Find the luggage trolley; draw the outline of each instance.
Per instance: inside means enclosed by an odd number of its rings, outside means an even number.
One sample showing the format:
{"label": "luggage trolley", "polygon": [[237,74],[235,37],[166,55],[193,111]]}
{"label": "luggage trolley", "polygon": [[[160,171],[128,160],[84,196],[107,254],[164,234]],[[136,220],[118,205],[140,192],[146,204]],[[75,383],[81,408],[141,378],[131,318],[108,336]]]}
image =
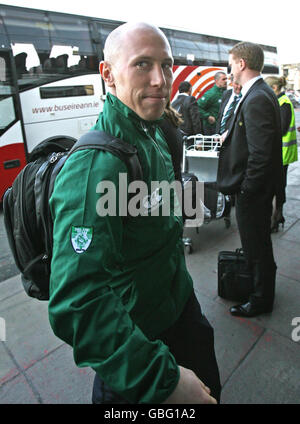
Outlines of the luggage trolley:
{"label": "luggage trolley", "polygon": [[[195,226],[198,233],[200,227],[203,223],[207,224],[213,220],[223,218],[225,223],[225,227],[229,228],[231,224],[230,214],[231,208],[231,201],[230,196],[224,195],[217,190],[216,180],[218,165],[218,159],[221,142],[221,136],[217,134],[209,136],[198,134],[189,137],[185,137],[183,149],[183,164],[182,166],[183,188],[186,183],[196,176],[197,180],[204,183],[204,202],[202,202],[203,212],[204,218],[198,227],[197,223],[194,225],[190,225],[187,219],[185,227]],[[183,238],[183,242],[188,253],[192,253],[192,242],[190,238]]]}

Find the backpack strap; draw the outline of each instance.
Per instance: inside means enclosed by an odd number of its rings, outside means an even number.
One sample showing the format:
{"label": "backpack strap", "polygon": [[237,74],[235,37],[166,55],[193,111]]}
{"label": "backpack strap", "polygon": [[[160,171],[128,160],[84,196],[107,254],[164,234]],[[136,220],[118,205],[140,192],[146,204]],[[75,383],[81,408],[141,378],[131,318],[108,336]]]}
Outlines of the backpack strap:
{"label": "backpack strap", "polygon": [[128,171],[130,181],[143,180],[143,173],[141,165],[139,160],[137,151],[136,147],[103,131],[93,130],[83,135],[74,145],[70,151],[69,150],[68,156],[77,151],[87,149],[95,149],[104,151],[108,151],[116,156],[126,164]]}
{"label": "backpack strap", "polygon": [[181,173],[181,165],[183,157],[183,140],[182,135],[179,129],[172,124],[166,117],[165,119],[161,121],[159,125],[164,135],[164,137],[168,145],[170,151],[175,177],[175,179],[180,181],[182,180]]}

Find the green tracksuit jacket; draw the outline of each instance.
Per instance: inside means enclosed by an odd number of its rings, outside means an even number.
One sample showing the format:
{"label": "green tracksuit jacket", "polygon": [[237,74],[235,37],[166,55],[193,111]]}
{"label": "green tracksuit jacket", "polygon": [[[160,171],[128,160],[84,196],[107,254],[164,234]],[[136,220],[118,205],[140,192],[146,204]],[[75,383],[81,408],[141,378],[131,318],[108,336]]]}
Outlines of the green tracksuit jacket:
{"label": "green tracksuit jacket", "polygon": [[[51,269],[49,312],[50,323],[55,334],[73,347],[75,363],[81,367],[92,367],[111,388],[132,403],[160,403],[168,397],[177,385],[179,374],[178,365],[167,347],[156,337],[163,331],[170,327],[179,317],[192,290],[192,280],[186,268],[182,240],[182,218],[172,213],[168,216],[138,216],[125,219],[119,216],[100,217],[97,212],[97,205],[101,195],[97,187],[100,181],[113,181],[118,199],[119,173],[127,172],[126,166],[121,160],[107,152],[84,150],[75,153],[69,158],[56,179],[54,191],[50,201],[51,211],[54,221],[53,255]],[[144,121],[115,97],[108,93],[103,110],[94,129],[103,130],[136,145],[144,173],[144,180],[150,189],[151,181],[173,180],[174,176],[171,159],[167,145],[155,122]],[[79,243],[80,234],[84,239],[83,245]],[[80,246],[79,253],[74,250]]]}
{"label": "green tracksuit jacket", "polygon": [[218,115],[222,99],[223,94],[225,90],[224,88],[220,88],[215,85],[210,89],[197,101],[201,117],[206,126],[214,126],[217,124],[210,124],[207,120],[209,116],[213,116],[217,120]]}

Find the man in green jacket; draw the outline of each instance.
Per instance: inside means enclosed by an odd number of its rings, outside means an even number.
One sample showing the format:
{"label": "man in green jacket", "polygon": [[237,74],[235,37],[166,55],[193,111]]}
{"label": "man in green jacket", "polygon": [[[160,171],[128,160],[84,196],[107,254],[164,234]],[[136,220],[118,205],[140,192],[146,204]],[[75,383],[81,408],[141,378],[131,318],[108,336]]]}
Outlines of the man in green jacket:
{"label": "man in green jacket", "polygon": [[[194,294],[192,280],[186,268],[182,240],[182,217],[176,215],[173,207],[168,215],[151,213],[151,208],[161,208],[158,197],[148,196],[148,215],[123,217],[116,213],[103,216],[99,213],[101,200],[100,182],[110,181],[115,188],[115,197],[119,200],[119,176],[127,172],[125,164],[110,153],[87,149],[74,153],[67,161],[58,176],[50,203],[54,224],[53,255],[51,269],[49,316],[54,333],[73,347],[75,363],[79,366],[91,366],[96,372],[93,391],[93,403],[216,403],[220,396],[219,374],[214,352],[213,330],[203,315]],[[173,59],[168,41],[159,29],[147,24],[122,24],[107,37],[104,53],[105,59],[100,65],[100,72],[109,90],[102,112],[94,129],[103,130],[136,146],[143,171],[143,178],[150,191],[152,181],[174,181],[174,175],[169,149],[158,124],[164,113],[171,92]],[[80,237],[85,240],[77,250]],[[174,194],[171,204],[175,203]]]}
{"label": "man in green jacket", "polygon": [[216,128],[216,122],[218,115],[222,99],[223,94],[227,87],[227,77],[225,73],[220,71],[214,75],[215,82],[214,86],[209,90],[197,101],[201,117],[203,121],[204,135],[211,135],[215,134]]}

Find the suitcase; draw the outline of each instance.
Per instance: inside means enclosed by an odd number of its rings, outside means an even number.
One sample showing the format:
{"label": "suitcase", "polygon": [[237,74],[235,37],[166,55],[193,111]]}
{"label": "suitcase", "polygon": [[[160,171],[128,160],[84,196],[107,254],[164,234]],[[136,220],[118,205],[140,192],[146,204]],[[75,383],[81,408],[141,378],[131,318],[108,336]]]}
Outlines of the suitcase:
{"label": "suitcase", "polygon": [[253,276],[248,270],[246,261],[241,248],[234,251],[221,251],[218,255],[218,295],[224,299],[242,302],[248,301],[250,294],[254,292]]}

